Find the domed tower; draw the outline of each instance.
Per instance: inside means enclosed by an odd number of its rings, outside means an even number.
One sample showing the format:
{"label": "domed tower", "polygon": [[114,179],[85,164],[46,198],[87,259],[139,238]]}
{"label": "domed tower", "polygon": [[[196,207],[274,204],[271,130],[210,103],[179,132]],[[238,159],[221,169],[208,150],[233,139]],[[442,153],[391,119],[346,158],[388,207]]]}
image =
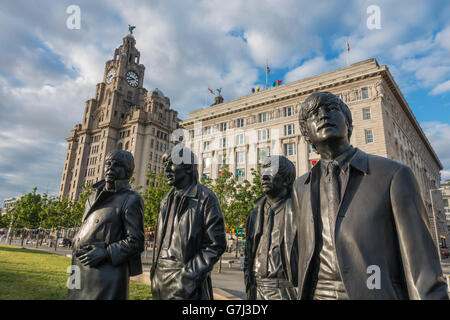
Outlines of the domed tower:
{"label": "domed tower", "polygon": [[82,123],[77,125],[67,140],[69,144],[64,167],[59,194],[75,201],[82,191],[82,185],[91,185],[103,179],[104,158],[111,150],[120,149],[130,151],[135,157],[135,168],[134,177],[135,185],[145,186],[148,182],[146,176],[149,169],[157,173],[161,171],[162,165],[160,158],[163,152],[169,148],[169,136],[178,126],[177,112],[170,109],[170,100],[158,89],[153,89],[149,95],[143,86],[145,67],[140,62],[140,53],[136,48],[136,41],[132,33],[134,27],[130,27],[130,33],[123,38],[122,43],[114,52],[113,59],[106,62],[102,82],[97,84],[95,97],[86,102]]}

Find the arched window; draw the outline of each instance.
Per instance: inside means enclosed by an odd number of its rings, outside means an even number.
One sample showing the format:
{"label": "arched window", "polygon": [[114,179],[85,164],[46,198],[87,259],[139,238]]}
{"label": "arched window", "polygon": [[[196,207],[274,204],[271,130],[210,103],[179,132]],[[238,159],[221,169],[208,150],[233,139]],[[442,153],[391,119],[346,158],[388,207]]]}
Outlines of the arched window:
{"label": "arched window", "polygon": [[129,146],[129,142],[126,142],[125,149],[126,150],[128,150]]}
{"label": "arched window", "polygon": [[120,142],[118,145],[118,150],[122,150],[123,148],[123,144]]}

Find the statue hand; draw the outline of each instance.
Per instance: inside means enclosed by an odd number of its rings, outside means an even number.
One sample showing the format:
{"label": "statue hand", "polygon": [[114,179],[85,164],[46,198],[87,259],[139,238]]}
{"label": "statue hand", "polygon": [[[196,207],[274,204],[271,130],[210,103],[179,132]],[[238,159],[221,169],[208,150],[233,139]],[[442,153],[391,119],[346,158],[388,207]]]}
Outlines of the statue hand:
{"label": "statue hand", "polygon": [[108,258],[108,253],[103,244],[103,246],[95,245],[95,244],[89,246],[89,251],[79,257],[80,262],[85,266],[94,267],[98,266]]}

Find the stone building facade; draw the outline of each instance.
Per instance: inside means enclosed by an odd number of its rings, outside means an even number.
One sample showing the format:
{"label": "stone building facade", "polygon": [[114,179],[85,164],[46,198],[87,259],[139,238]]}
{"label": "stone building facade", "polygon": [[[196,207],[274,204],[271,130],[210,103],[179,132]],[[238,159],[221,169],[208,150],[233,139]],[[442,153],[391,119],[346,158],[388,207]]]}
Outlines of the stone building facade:
{"label": "stone building facade", "polygon": [[450,180],[446,180],[441,186],[441,189],[444,207],[444,211],[446,216],[447,224],[450,233]]}
{"label": "stone building facade", "polygon": [[135,48],[136,42],[134,36],[130,34],[123,38],[123,43],[115,50],[113,59],[106,62],[103,82],[97,84],[95,97],[86,102],[82,123],[76,125],[67,139],[68,147],[61,180],[59,195],[75,201],[82,190],[82,185],[91,185],[104,178],[104,158],[111,150],[120,149],[130,151],[134,156],[135,160],[134,185],[146,186],[148,181],[147,174],[149,170],[155,173],[162,171],[161,156],[170,146],[169,138],[172,131],[178,127],[179,120],[177,116],[177,112],[170,108],[170,100],[158,88],[148,92],[143,86],[145,66],[140,63],[140,52]]}
{"label": "stone building facade", "polygon": [[298,121],[298,106],[312,93],[318,91],[329,91],[339,96],[351,109],[354,128],[350,143],[366,152],[397,160],[410,166],[414,172],[420,185],[427,208],[431,216],[430,189],[439,188],[441,163],[413,114],[387,66],[380,66],[375,59],[368,59],[337,70],[293,82],[191,112],[188,117],[181,125],[185,130],[184,139],[199,157],[199,174],[215,179],[220,173],[221,166],[226,163],[239,180],[252,180],[251,169],[256,167],[265,155],[274,154],[285,155],[295,164],[298,176],[305,174],[320,157],[306,142],[300,132]]}

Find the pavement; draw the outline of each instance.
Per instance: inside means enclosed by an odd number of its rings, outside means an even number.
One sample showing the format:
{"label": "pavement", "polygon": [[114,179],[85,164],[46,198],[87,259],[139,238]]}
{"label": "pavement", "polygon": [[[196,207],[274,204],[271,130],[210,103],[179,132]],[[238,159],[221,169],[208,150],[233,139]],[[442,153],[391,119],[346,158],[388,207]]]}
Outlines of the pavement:
{"label": "pavement", "polygon": [[[234,252],[232,253],[225,252],[222,256],[221,268],[219,273],[219,262],[215,265],[211,274],[214,296],[216,300],[245,300],[246,298],[243,272],[240,268],[239,256],[237,259]],[[150,285],[150,278],[149,273],[151,264],[152,254],[152,250],[148,250],[142,253],[143,274],[136,277],[132,277],[131,280]],[[71,249],[59,247],[56,249],[44,246],[36,248],[35,246],[29,245],[24,247],[29,249],[40,250],[70,257],[72,252]],[[450,288],[450,259],[445,259],[441,264],[444,276],[447,280],[448,287]],[[20,247],[20,241],[13,241],[11,245]],[[5,244],[4,242],[0,242],[0,244]]]}

